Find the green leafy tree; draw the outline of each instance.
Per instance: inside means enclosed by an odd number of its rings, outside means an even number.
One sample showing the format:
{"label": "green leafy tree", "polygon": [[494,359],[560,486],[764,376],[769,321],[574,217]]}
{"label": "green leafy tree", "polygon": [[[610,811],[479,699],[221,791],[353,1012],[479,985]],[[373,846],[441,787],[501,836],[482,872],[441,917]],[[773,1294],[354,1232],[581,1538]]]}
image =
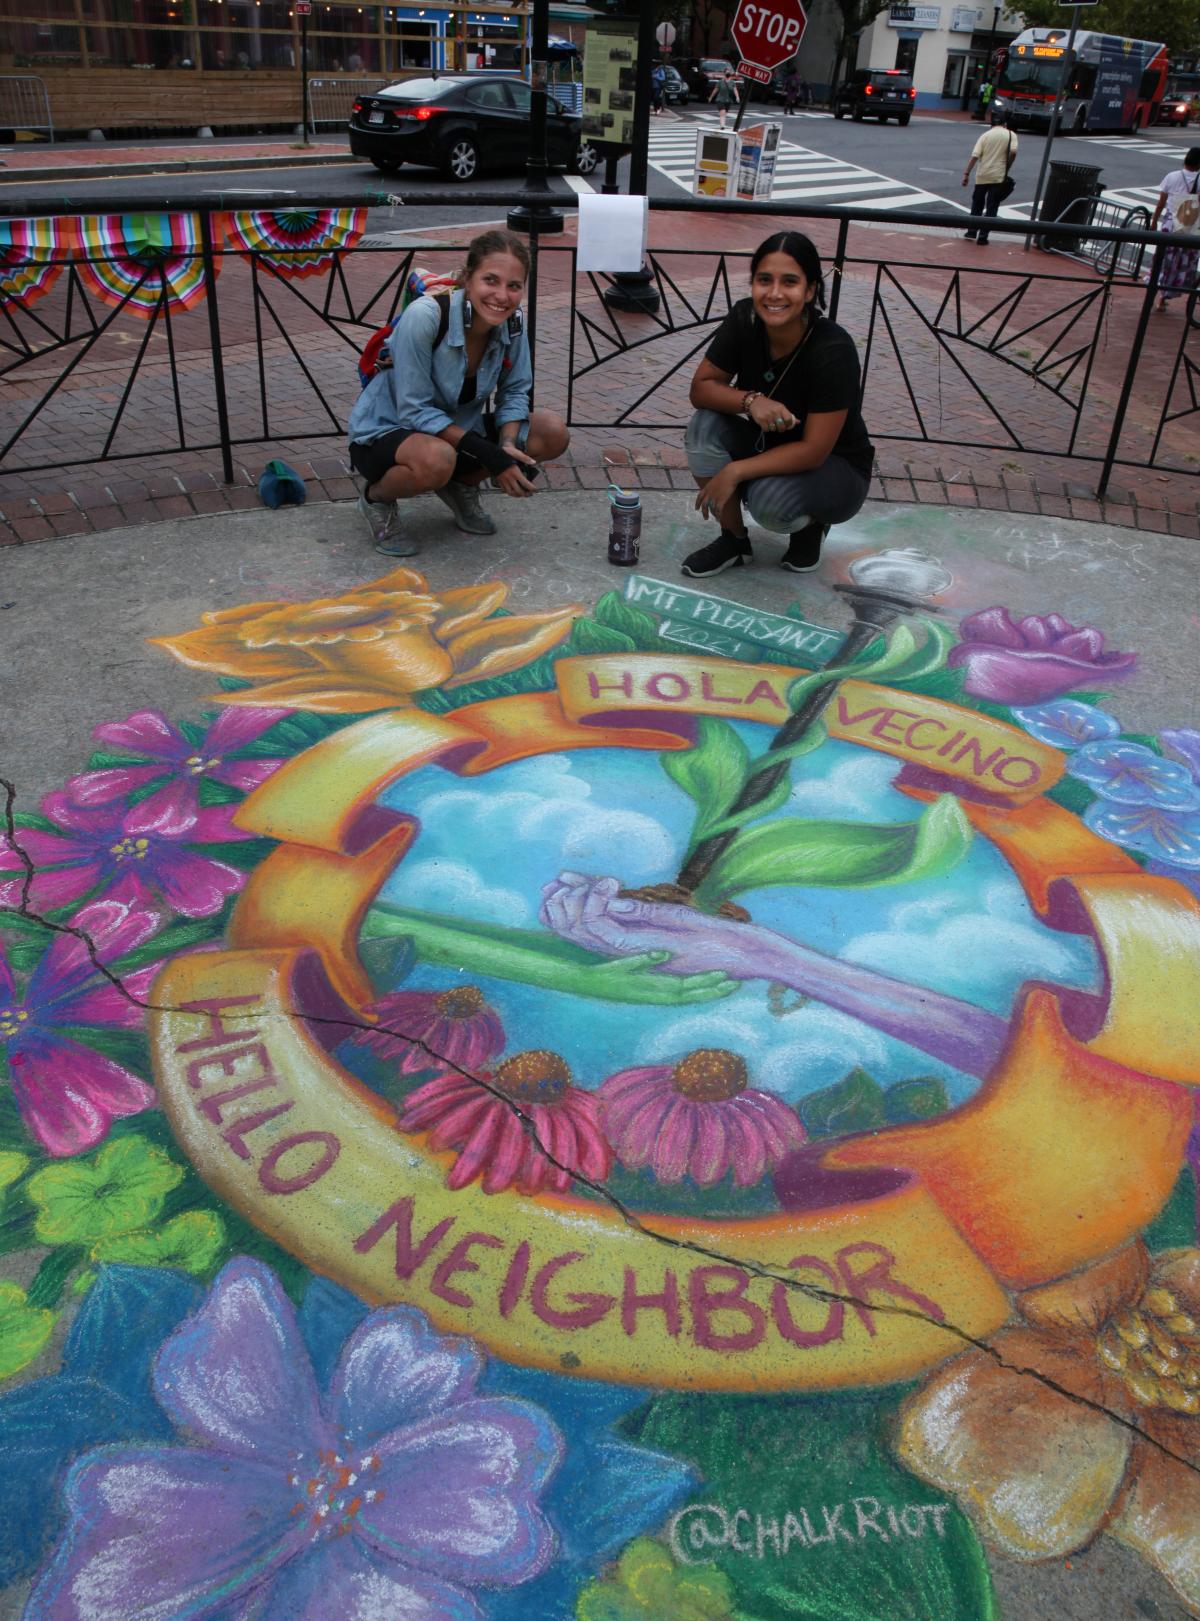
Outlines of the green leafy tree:
{"label": "green leafy tree", "polygon": [[843,76],[843,69],[852,66],[858,37],[886,7],[879,4],[879,0],[830,0],[836,32],[836,46],[830,82],[835,87]]}
{"label": "green leafy tree", "polygon": [[[1200,52],[1200,0],[1099,0],[1098,4],[1086,8],[1080,15],[1081,26],[1092,30],[1164,42],[1172,57]],[[1057,0],[1029,0],[1017,9],[1026,27],[1065,27],[1069,25],[1069,11]]]}

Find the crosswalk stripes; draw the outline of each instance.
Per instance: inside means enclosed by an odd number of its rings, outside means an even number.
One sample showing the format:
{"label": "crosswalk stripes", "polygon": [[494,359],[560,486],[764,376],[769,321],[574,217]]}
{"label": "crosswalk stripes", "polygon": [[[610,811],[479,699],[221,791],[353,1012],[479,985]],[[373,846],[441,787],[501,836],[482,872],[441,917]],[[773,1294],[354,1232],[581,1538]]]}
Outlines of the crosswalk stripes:
{"label": "crosswalk stripes", "polygon": [[[772,194],[773,200],[808,200],[825,205],[845,200],[857,207],[871,209],[911,208],[935,205],[946,207],[944,198],[923,189],[785,140],[780,142]],[[648,156],[651,166],[683,189],[690,192],[695,164],[696,127],[715,128],[717,120],[703,114],[700,119],[667,126],[651,126]]]}
{"label": "crosswalk stripes", "polygon": [[1129,135],[1112,136],[1091,136],[1084,138],[1076,137],[1081,146],[1111,148],[1164,158],[1182,163],[1188,149],[1186,145],[1180,146]]}

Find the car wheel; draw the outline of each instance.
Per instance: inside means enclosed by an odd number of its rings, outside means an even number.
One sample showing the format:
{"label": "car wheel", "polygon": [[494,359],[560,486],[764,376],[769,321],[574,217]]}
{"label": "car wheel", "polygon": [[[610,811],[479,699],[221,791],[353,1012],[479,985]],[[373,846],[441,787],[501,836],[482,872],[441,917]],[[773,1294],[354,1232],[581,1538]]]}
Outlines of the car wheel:
{"label": "car wheel", "polygon": [[863,120],[863,112],[861,108],[855,107],[852,111],[852,120],[857,122]]}
{"label": "car wheel", "polygon": [[834,115],[835,119],[839,120],[843,119],[845,112],[845,108],[839,105],[834,107]]}
{"label": "car wheel", "polygon": [[901,115],[898,120],[899,125],[902,127],[906,127],[910,122],[911,115]]}
{"label": "car wheel", "polygon": [[1081,107],[1076,112],[1073,128],[1073,132],[1077,135],[1085,133],[1087,122],[1087,114],[1085,108]]}
{"label": "car wheel", "polygon": [[479,167],[479,155],[477,145],[472,137],[464,134],[453,137],[444,149],[442,167],[448,178],[459,183],[468,182],[475,178]]}
{"label": "car wheel", "polygon": [[372,158],[371,161],[376,170],[385,175],[392,175],[396,173],[402,168],[403,160]]}
{"label": "car wheel", "polygon": [[570,167],[572,172],[585,176],[594,172],[599,163],[599,155],[595,148],[590,142],[584,141],[580,145],[575,153]]}

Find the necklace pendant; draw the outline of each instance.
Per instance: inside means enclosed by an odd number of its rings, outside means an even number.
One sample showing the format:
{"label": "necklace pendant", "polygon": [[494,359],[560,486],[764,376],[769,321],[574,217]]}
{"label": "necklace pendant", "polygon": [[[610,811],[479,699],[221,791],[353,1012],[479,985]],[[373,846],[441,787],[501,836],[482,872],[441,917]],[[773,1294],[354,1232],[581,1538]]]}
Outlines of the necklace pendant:
{"label": "necklace pendant", "polygon": [[775,374],[773,370],[768,370],[763,373],[764,381],[769,384],[774,382],[775,378]]}

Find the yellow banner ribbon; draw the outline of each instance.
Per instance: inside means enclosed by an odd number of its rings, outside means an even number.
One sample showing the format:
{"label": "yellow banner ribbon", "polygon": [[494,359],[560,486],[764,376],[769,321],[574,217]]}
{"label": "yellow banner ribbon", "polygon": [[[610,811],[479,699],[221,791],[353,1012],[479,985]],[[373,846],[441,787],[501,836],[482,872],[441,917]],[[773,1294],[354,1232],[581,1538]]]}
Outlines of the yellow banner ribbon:
{"label": "yellow banner ribbon", "polygon": [[[972,1101],[946,1116],[812,1151],[812,1205],[746,1221],[648,1216],[630,1223],[616,1206],[595,1200],[446,1189],[448,1157],[395,1130],[393,1112],[329,1055],[373,993],[355,950],[362,919],[387,874],[419,835],[412,820],[376,806],[381,788],[429,762],[472,775],[514,759],[578,747],[685,748],[687,713],[732,714],[776,724],[794,671],[667,655],[560,660],[557,692],[501,699],[435,717],[410,709],[355,722],[287,764],[238,808],[239,825],[284,841],[251,875],[231,922],[230,950],[175,959],[155,984],[150,1025],[162,1105],[200,1174],[250,1220],[311,1266],[373,1301],[412,1301],[441,1327],[471,1334],[506,1359],[590,1377],[690,1388],[765,1389],[849,1386],[907,1378],[998,1327],[1008,1314],[1007,1288],[1028,1288],[1108,1252],[1138,1231],[1167,1198],[1182,1162],[1199,1068],[1188,1033],[1200,988],[1200,908],[1183,886],[1151,877],[1057,806],[1030,796],[1058,778],[1063,759],[1010,727],[943,702],[844,681],[826,714],[831,733],[961,781],[974,825],[999,847],[1048,923],[1092,934],[1106,977],[1094,993],[1028,991],[1001,1061]],[[920,798],[935,790],[919,775],[910,788]]]}

